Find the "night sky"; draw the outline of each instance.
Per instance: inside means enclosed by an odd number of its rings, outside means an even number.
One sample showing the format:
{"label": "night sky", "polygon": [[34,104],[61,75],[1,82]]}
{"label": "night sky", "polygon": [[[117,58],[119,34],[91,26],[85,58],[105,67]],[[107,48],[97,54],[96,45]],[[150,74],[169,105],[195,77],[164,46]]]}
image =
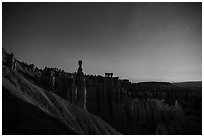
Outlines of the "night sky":
{"label": "night sky", "polygon": [[8,52],[13,52],[17,59],[28,63],[32,63],[41,68],[46,66],[59,68],[69,72],[75,72],[78,67],[77,63],[79,59],[83,60],[83,70],[85,74],[102,75],[106,72],[113,72],[115,76],[122,78],[127,78],[134,82],[145,81],[168,81],[172,82],[202,80],[202,7],[201,3],[138,3],[133,3],[2,3],[2,38],[3,46]]}

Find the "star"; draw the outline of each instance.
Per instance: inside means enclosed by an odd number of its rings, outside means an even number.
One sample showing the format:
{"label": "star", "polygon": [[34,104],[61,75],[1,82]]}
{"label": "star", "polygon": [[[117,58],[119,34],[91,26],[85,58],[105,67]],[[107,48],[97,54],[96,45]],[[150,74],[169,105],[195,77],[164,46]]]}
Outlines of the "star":
{"label": "star", "polygon": [[185,29],[187,32],[191,32],[191,31],[190,27],[186,27]]}

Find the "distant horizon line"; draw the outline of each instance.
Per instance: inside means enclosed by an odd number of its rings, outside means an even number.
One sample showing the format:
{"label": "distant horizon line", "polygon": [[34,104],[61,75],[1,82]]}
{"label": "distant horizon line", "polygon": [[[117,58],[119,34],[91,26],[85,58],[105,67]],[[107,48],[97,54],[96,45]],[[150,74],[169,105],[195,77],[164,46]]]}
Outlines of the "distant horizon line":
{"label": "distant horizon line", "polygon": [[[139,80],[127,78],[124,78],[117,76],[114,77],[119,77],[119,79],[124,80],[128,80],[132,83],[136,83],[149,82],[162,82],[166,83],[164,82],[173,83],[179,83],[194,82],[202,82],[202,80],[193,80],[177,81],[165,81],[157,80],[159,81],[155,80]],[[35,64],[31,63],[29,63],[32,64],[36,67],[40,69],[43,69],[47,67],[48,68],[56,68],[65,72],[70,73],[75,73],[78,71],[73,72],[69,72],[64,70],[64,69],[57,67],[48,67],[50,66],[40,67]],[[15,57],[18,61],[20,61],[16,58],[14,52],[12,52],[10,50],[10,52],[4,48],[2,46],[2,50],[3,52],[3,48],[7,53],[11,54],[12,53],[14,54],[14,59]],[[98,74],[91,74],[83,73],[86,75],[100,76],[105,77],[104,75]],[[19,62],[23,62],[27,64],[30,64],[28,63],[23,61],[21,61]],[[104,74],[106,73],[108,72],[104,72]]]}

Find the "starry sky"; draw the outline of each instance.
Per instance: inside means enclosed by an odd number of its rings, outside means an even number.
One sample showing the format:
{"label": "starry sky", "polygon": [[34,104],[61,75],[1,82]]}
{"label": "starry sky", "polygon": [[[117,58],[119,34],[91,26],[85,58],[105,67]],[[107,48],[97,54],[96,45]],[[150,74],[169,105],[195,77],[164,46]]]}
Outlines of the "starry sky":
{"label": "starry sky", "polygon": [[104,72],[113,72],[115,77],[126,78],[133,82],[148,81],[167,81],[172,82],[187,81],[202,80],[202,3],[140,3],[136,2],[132,3],[78,3],[74,2],[60,3],[7,3],[3,2],[2,7],[2,45],[8,52],[13,52],[18,60],[35,64],[38,68],[51,67],[56,67],[69,72],[76,72],[78,65],[77,63],[79,59],[83,60],[83,72],[86,74],[100,75],[104,76]]}

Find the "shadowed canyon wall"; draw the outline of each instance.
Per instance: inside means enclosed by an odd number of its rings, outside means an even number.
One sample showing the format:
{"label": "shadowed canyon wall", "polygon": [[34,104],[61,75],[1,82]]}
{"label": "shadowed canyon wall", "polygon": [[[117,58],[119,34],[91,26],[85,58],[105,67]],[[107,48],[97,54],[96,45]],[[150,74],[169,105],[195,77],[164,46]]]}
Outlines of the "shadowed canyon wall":
{"label": "shadowed canyon wall", "polygon": [[167,82],[155,82],[133,83],[129,82],[129,80],[122,80],[117,77],[113,77],[113,73],[105,73],[105,77],[101,76],[85,75],[82,68],[82,61],[78,62],[79,66],[76,73],[69,73],[56,68],[49,68],[39,69],[32,64],[30,65],[23,62],[20,62],[13,57],[13,54],[10,54],[3,50],[3,64],[8,66],[15,71],[17,71],[30,79],[35,84],[60,96],[70,102],[86,110],[99,116],[117,130],[124,134],[197,134],[201,133],[201,126],[200,121],[202,121],[202,106],[200,102],[203,99],[193,95],[192,90],[179,87]]}

